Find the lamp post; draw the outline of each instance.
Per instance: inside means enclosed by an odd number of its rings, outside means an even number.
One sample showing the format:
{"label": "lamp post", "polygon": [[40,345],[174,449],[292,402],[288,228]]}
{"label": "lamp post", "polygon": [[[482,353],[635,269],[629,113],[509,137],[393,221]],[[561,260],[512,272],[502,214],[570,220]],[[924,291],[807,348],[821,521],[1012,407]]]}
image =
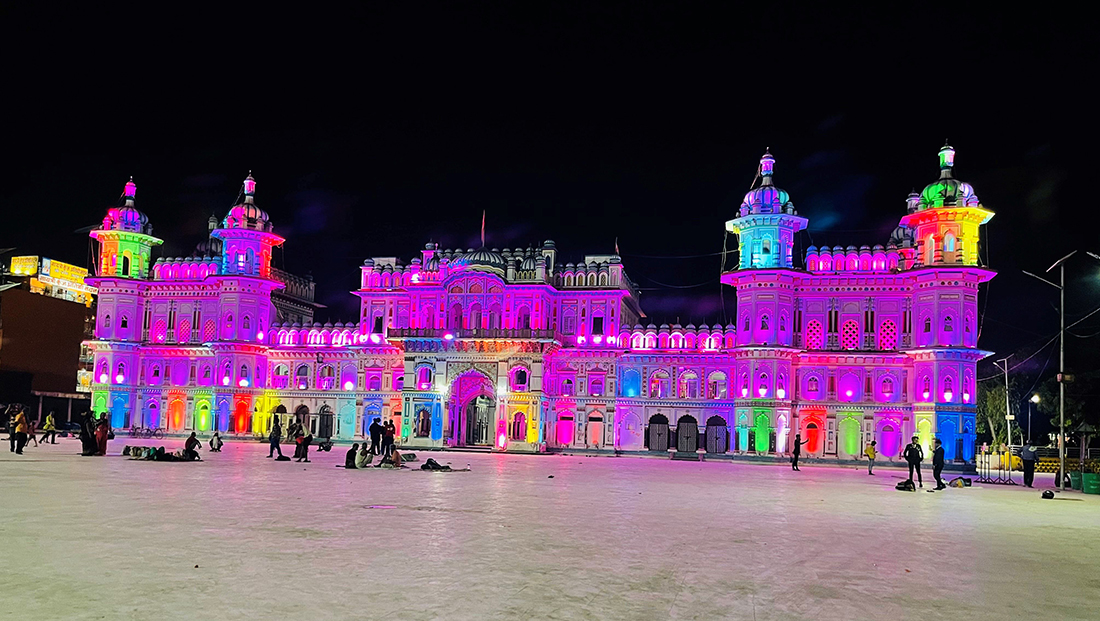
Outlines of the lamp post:
{"label": "lamp post", "polygon": [[[1056,284],[1046,279],[1026,271],[1024,273],[1058,289],[1060,293],[1059,312],[1060,317],[1059,346],[1060,353],[1058,378],[1059,390],[1059,471],[1057,485],[1059,491],[1064,490],[1065,467],[1065,429],[1064,412],[1065,390],[1064,386],[1065,320],[1064,305],[1065,307],[1064,270],[1065,261],[1078,252],[1074,250],[1057,261],[1045,272],[1048,273],[1055,268],[1059,268],[1059,283]],[[1100,258],[1095,255],[1089,254],[1095,258]]]}
{"label": "lamp post", "polygon": [[1040,402],[1040,398],[1038,394],[1034,394],[1029,400],[1028,415],[1027,442],[1030,443],[1031,439],[1031,426],[1032,408],[1033,404],[1037,404]]}

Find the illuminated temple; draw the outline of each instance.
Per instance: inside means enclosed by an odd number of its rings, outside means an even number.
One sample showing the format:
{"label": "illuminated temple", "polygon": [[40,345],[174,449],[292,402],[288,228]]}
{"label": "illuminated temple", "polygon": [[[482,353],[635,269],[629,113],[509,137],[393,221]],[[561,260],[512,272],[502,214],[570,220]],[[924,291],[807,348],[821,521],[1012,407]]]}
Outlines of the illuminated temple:
{"label": "illuminated temple", "polygon": [[214,220],[201,257],[150,259],[160,241],[135,205],[136,185],[127,183],[122,201],[91,234],[100,248],[97,275],[86,280],[100,291],[94,349],[93,408],[109,415],[113,426],[266,435],[273,417],[300,419],[319,437],[360,438],[375,417],[396,422],[401,446],[416,448],[478,447],[525,452],[586,449],[761,454],[785,454],[799,432],[809,456],[857,457],[872,439],[886,457],[896,457],[908,436],[943,439],[948,459],[972,460],[975,434],[975,363],[989,353],[978,349],[977,288],[995,275],[979,263],[979,227],[994,215],[981,206],[971,186],[953,178],[953,149],[940,150],[940,178],[907,200],[906,212],[886,245],[808,248],[804,257],[794,257],[795,237],[809,224],[773,180],[774,158],[766,153],[760,161],[760,180],[725,227],[738,238],[737,268],[723,274],[722,281],[736,289],[736,312],[730,325],[644,325],[638,292],[617,255],[586,255],[580,263],[564,262],[554,242],[514,249],[444,249],[431,242],[410,258],[373,257],[362,264],[357,322],[320,325],[288,289],[303,284],[271,267],[272,250],[285,242],[255,201],[256,181],[245,179],[243,198],[221,221]]}

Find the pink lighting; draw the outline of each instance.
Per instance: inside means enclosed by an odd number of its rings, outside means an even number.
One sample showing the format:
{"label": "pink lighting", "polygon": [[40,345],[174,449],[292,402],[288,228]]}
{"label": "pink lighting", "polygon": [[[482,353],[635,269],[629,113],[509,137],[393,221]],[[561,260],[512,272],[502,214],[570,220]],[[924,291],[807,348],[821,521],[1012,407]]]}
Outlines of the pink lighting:
{"label": "pink lighting", "polygon": [[380,336],[377,334],[371,334],[370,339],[372,343],[376,344],[380,343]]}
{"label": "pink lighting", "polygon": [[351,391],[354,387],[354,383],[350,381],[346,381],[344,385],[344,389],[347,391]]}
{"label": "pink lighting", "polygon": [[847,390],[845,393],[846,396],[850,398],[853,396],[853,391],[851,390]]}
{"label": "pink lighting", "polygon": [[497,444],[498,448],[502,450],[506,447],[507,441],[506,434],[502,433],[498,435]]}
{"label": "pink lighting", "polygon": [[129,181],[125,184],[124,196],[129,199],[133,199],[136,195],[136,185],[133,181],[132,176]]}
{"label": "pink lighting", "polygon": [[256,183],[250,173],[249,176],[245,179],[244,184],[244,193],[247,195],[254,195],[255,191]]}
{"label": "pink lighting", "polygon": [[264,336],[263,332],[258,332],[256,336],[257,340],[263,341],[264,340]]}

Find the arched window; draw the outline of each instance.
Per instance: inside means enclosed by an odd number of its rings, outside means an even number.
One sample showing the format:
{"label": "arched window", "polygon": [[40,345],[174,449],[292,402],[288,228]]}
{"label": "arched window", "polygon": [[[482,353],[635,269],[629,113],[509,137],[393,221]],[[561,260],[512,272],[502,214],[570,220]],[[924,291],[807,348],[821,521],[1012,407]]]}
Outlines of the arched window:
{"label": "arched window", "polygon": [[287,388],[289,379],[289,369],[287,365],[283,364],[279,364],[274,367],[273,374],[273,388],[280,389]]}
{"label": "arched window", "polygon": [[768,395],[768,387],[769,379],[767,373],[761,373],[758,378],[757,391],[760,397],[763,398]]}
{"label": "arched window", "polygon": [[812,320],[807,323],[805,339],[805,345],[807,349],[821,349],[824,345],[824,331],[822,323],[816,320]]}
{"label": "arched window", "polygon": [[432,367],[428,366],[419,366],[416,371],[417,383],[417,390],[430,390],[432,386]]}
{"label": "arched window", "polygon": [[601,376],[592,376],[589,381],[589,392],[591,396],[596,397],[603,396],[605,388],[604,378]]}
{"label": "arched window", "polygon": [[956,240],[955,235],[949,232],[944,237],[943,244],[943,248],[944,252],[954,252],[956,249]]}
{"label": "arched window", "polygon": [[125,316],[121,316],[119,319],[119,328],[122,329],[126,329],[128,326],[128,318]]}
{"label": "arched window", "polygon": [[249,385],[249,370],[246,365],[242,365],[240,369],[239,379],[241,386],[245,386]]}
{"label": "arched window", "polygon": [[119,362],[117,366],[116,381],[120,383],[125,381],[125,366],[123,362]]}
{"label": "arched window", "polygon": [[819,379],[815,376],[813,376],[808,379],[807,384],[807,391],[816,393],[819,392]]}
{"label": "arched window", "polygon": [[894,392],[894,386],[893,381],[890,377],[886,377],[882,379],[881,386],[881,392],[884,397],[888,398],[892,396]]}
{"label": "arched window", "polygon": [[879,350],[894,350],[897,346],[897,328],[895,323],[891,320],[885,320],[879,325],[878,344]]}
{"label": "arched window", "polygon": [[947,315],[944,319],[944,332],[953,332],[953,317]]}
{"label": "arched window", "polygon": [[519,367],[512,371],[512,392],[526,392],[528,389],[528,373],[526,369],[527,368]]}
{"label": "arched window", "polygon": [[782,332],[786,331],[786,318],[783,314],[779,318],[778,331]]}
{"label": "arched window", "polygon": [[760,321],[760,330],[769,330],[769,317],[766,315],[762,315]]}
{"label": "arched window", "polygon": [[930,378],[926,376],[923,380],[923,399],[929,399],[931,392],[931,382]]}
{"label": "arched window", "polygon": [[335,386],[335,381],[336,381],[334,368],[330,365],[324,365],[320,370],[320,389],[325,390],[332,390]]}
{"label": "arched window", "polygon": [[698,375],[691,370],[680,375],[679,388],[679,398],[686,399],[695,399],[699,398],[699,388]]}
{"label": "arched window", "polygon": [[743,322],[744,326],[744,330],[747,334],[751,328],[749,315],[748,317],[747,313],[744,317],[744,321]]}
{"label": "arched window", "polygon": [[933,236],[929,235],[926,241],[925,248],[925,264],[929,265],[933,264],[934,260],[935,246],[935,241]]}
{"label": "arched window", "polygon": [[567,378],[561,382],[561,392],[560,390],[562,396],[572,396],[574,393],[574,384],[572,380]]}
{"label": "arched window", "polygon": [[309,370],[308,366],[303,364],[297,367],[295,374],[295,387],[302,390],[308,388],[309,381]]}
{"label": "arched window", "polygon": [[431,429],[431,416],[428,410],[425,409],[417,410],[415,422],[415,433],[416,437],[429,437]]}
{"label": "arched window", "polygon": [[923,330],[926,334],[931,332],[932,322],[931,317],[925,317]]}
{"label": "arched window", "polygon": [[530,311],[527,306],[521,306],[517,312],[514,325],[516,329],[520,329],[523,330],[531,328],[530,315]]}
{"label": "arched window", "polygon": [[379,391],[381,388],[381,373],[375,373],[370,375],[366,377],[367,383],[367,390],[372,391]]}
{"label": "arched window", "polygon": [[650,376],[649,396],[652,398],[667,398],[670,394],[670,379],[668,373],[664,371],[656,371]]}
{"label": "arched window", "polygon": [[844,349],[859,349],[859,332],[858,323],[854,320],[849,320],[843,323],[841,334],[841,344]]}
{"label": "arched window", "polygon": [[250,331],[250,317],[246,315],[242,320],[242,328],[246,333],[247,338],[247,332]]}
{"label": "arched window", "polygon": [[510,440],[523,441],[526,439],[526,415],[522,412],[516,412],[513,416],[512,423],[510,429]]}

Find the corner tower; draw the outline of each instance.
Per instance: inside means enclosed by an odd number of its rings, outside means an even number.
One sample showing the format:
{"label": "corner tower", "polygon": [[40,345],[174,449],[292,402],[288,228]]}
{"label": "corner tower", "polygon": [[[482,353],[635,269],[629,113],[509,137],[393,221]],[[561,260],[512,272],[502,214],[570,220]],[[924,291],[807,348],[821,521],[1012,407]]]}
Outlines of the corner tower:
{"label": "corner tower", "polygon": [[150,249],[163,241],[152,236],[152,228],[146,215],[135,207],[136,185],[132,178],[125,184],[121,206],[109,208],[101,227],[90,232],[90,236],[100,243],[97,277],[108,277],[142,279],[148,276]]}

